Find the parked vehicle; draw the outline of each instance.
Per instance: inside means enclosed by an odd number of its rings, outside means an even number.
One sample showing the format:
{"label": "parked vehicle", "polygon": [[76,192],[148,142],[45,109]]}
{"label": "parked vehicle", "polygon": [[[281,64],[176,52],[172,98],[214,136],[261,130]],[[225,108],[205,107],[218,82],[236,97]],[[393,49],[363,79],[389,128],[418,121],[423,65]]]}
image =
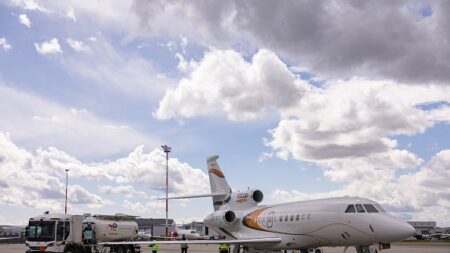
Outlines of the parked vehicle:
{"label": "parked vehicle", "polygon": [[43,215],[30,218],[26,231],[26,253],[39,252],[70,253],[104,253],[108,252],[127,253],[140,253],[140,246],[131,244],[125,245],[118,244],[112,245],[104,245],[99,243],[104,242],[121,242],[134,241],[138,239],[138,225],[134,220],[135,217],[122,214],[110,215],[95,215],[87,214],[81,215],[59,214],[51,214],[47,212]]}

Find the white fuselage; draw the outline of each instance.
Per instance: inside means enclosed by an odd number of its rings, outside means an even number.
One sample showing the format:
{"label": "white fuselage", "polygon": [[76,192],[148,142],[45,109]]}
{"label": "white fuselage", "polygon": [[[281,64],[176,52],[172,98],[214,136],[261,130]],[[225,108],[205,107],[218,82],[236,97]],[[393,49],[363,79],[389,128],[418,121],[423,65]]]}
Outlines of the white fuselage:
{"label": "white fuselage", "polygon": [[[407,223],[385,212],[380,205],[373,201],[367,199],[352,197],[343,197],[308,201],[303,201],[267,206],[256,206],[250,209],[234,210],[237,217],[236,221],[228,226],[217,228],[218,232],[228,237],[237,239],[250,238],[278,237],[283,240],[279,243],[269,247],[273,249],[285,249],[289,248],[296,249],[312,248],[324,246],[339,246],[370,245],[376,243],[388,243],[401,240],[414,234],[414,228]],[[364,209],[352,212],[345,212],[350,205],[364,206],[362,204],[374,206],[376,211],[369,212]],[[208,224],[209,215],[204,221]],[[262,247],[255,244],[255,248]]]}

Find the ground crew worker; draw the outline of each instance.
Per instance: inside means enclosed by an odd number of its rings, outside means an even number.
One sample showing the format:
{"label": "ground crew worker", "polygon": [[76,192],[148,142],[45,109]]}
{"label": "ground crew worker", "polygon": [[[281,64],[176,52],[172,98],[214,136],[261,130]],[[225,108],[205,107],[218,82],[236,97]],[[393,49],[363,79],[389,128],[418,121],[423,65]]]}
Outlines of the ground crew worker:
{"label": "ground crew worker", "polygon": [[159,248],[160,247],[156,244],[152,244],[151,243],[150,248],[152,252],[153,253],[157,253],[157,252]]}
{"label": "ground crew worker", "polygon": [[[181,253],[187,253],[188,245],[185,243],[181,243],[180,245],[181,249]],[[186,241],[186,237],[183,233],[181,240]]]}
{"label": "ground crew worker", "polygon": [[219,252],[222,253],[229,253],[230,245],[227,243],[222,243],[220,244],[219,245]]}

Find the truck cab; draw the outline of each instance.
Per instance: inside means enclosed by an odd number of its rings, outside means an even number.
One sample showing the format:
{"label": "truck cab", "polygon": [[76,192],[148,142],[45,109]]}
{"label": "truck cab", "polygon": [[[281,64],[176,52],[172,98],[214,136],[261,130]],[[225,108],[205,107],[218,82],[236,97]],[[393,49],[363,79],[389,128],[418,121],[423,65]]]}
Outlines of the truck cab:
{"label": "truck cab", "polygon": [[67,252],[67,248],[72,245],[72,249],[77,247],[74,245],[81,245],[82,241],[81,229],[82,227],[82,215],[54,214],[46,213],[43,215],[30,218],[26,233],[26,253],[37,252]]}

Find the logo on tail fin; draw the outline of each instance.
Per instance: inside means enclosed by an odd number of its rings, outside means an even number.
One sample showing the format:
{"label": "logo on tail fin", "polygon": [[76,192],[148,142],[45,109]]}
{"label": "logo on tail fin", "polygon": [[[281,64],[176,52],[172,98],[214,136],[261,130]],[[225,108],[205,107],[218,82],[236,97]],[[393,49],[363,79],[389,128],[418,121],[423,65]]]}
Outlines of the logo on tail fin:
{"label": "logo on tail fin", "polygon": [[209,172],[214,174],[218,176],[219,177],[223,178],[225,177],[223,173],[220,169],[216,168],[212,168],[208,170],[210,171]]}
{"label": "logo on tail fin", "polygon": [[224,173],[221,170],[216,160],[220,157],[218,155],[214,155],[207,158],[207,162],[211,189],[211,193],[214,194],[221,193],[221,195],[213,196],[213,200],[214,210],[218,210],[230,202],[231,196],[231,189],[227,181],[226,181]]}

